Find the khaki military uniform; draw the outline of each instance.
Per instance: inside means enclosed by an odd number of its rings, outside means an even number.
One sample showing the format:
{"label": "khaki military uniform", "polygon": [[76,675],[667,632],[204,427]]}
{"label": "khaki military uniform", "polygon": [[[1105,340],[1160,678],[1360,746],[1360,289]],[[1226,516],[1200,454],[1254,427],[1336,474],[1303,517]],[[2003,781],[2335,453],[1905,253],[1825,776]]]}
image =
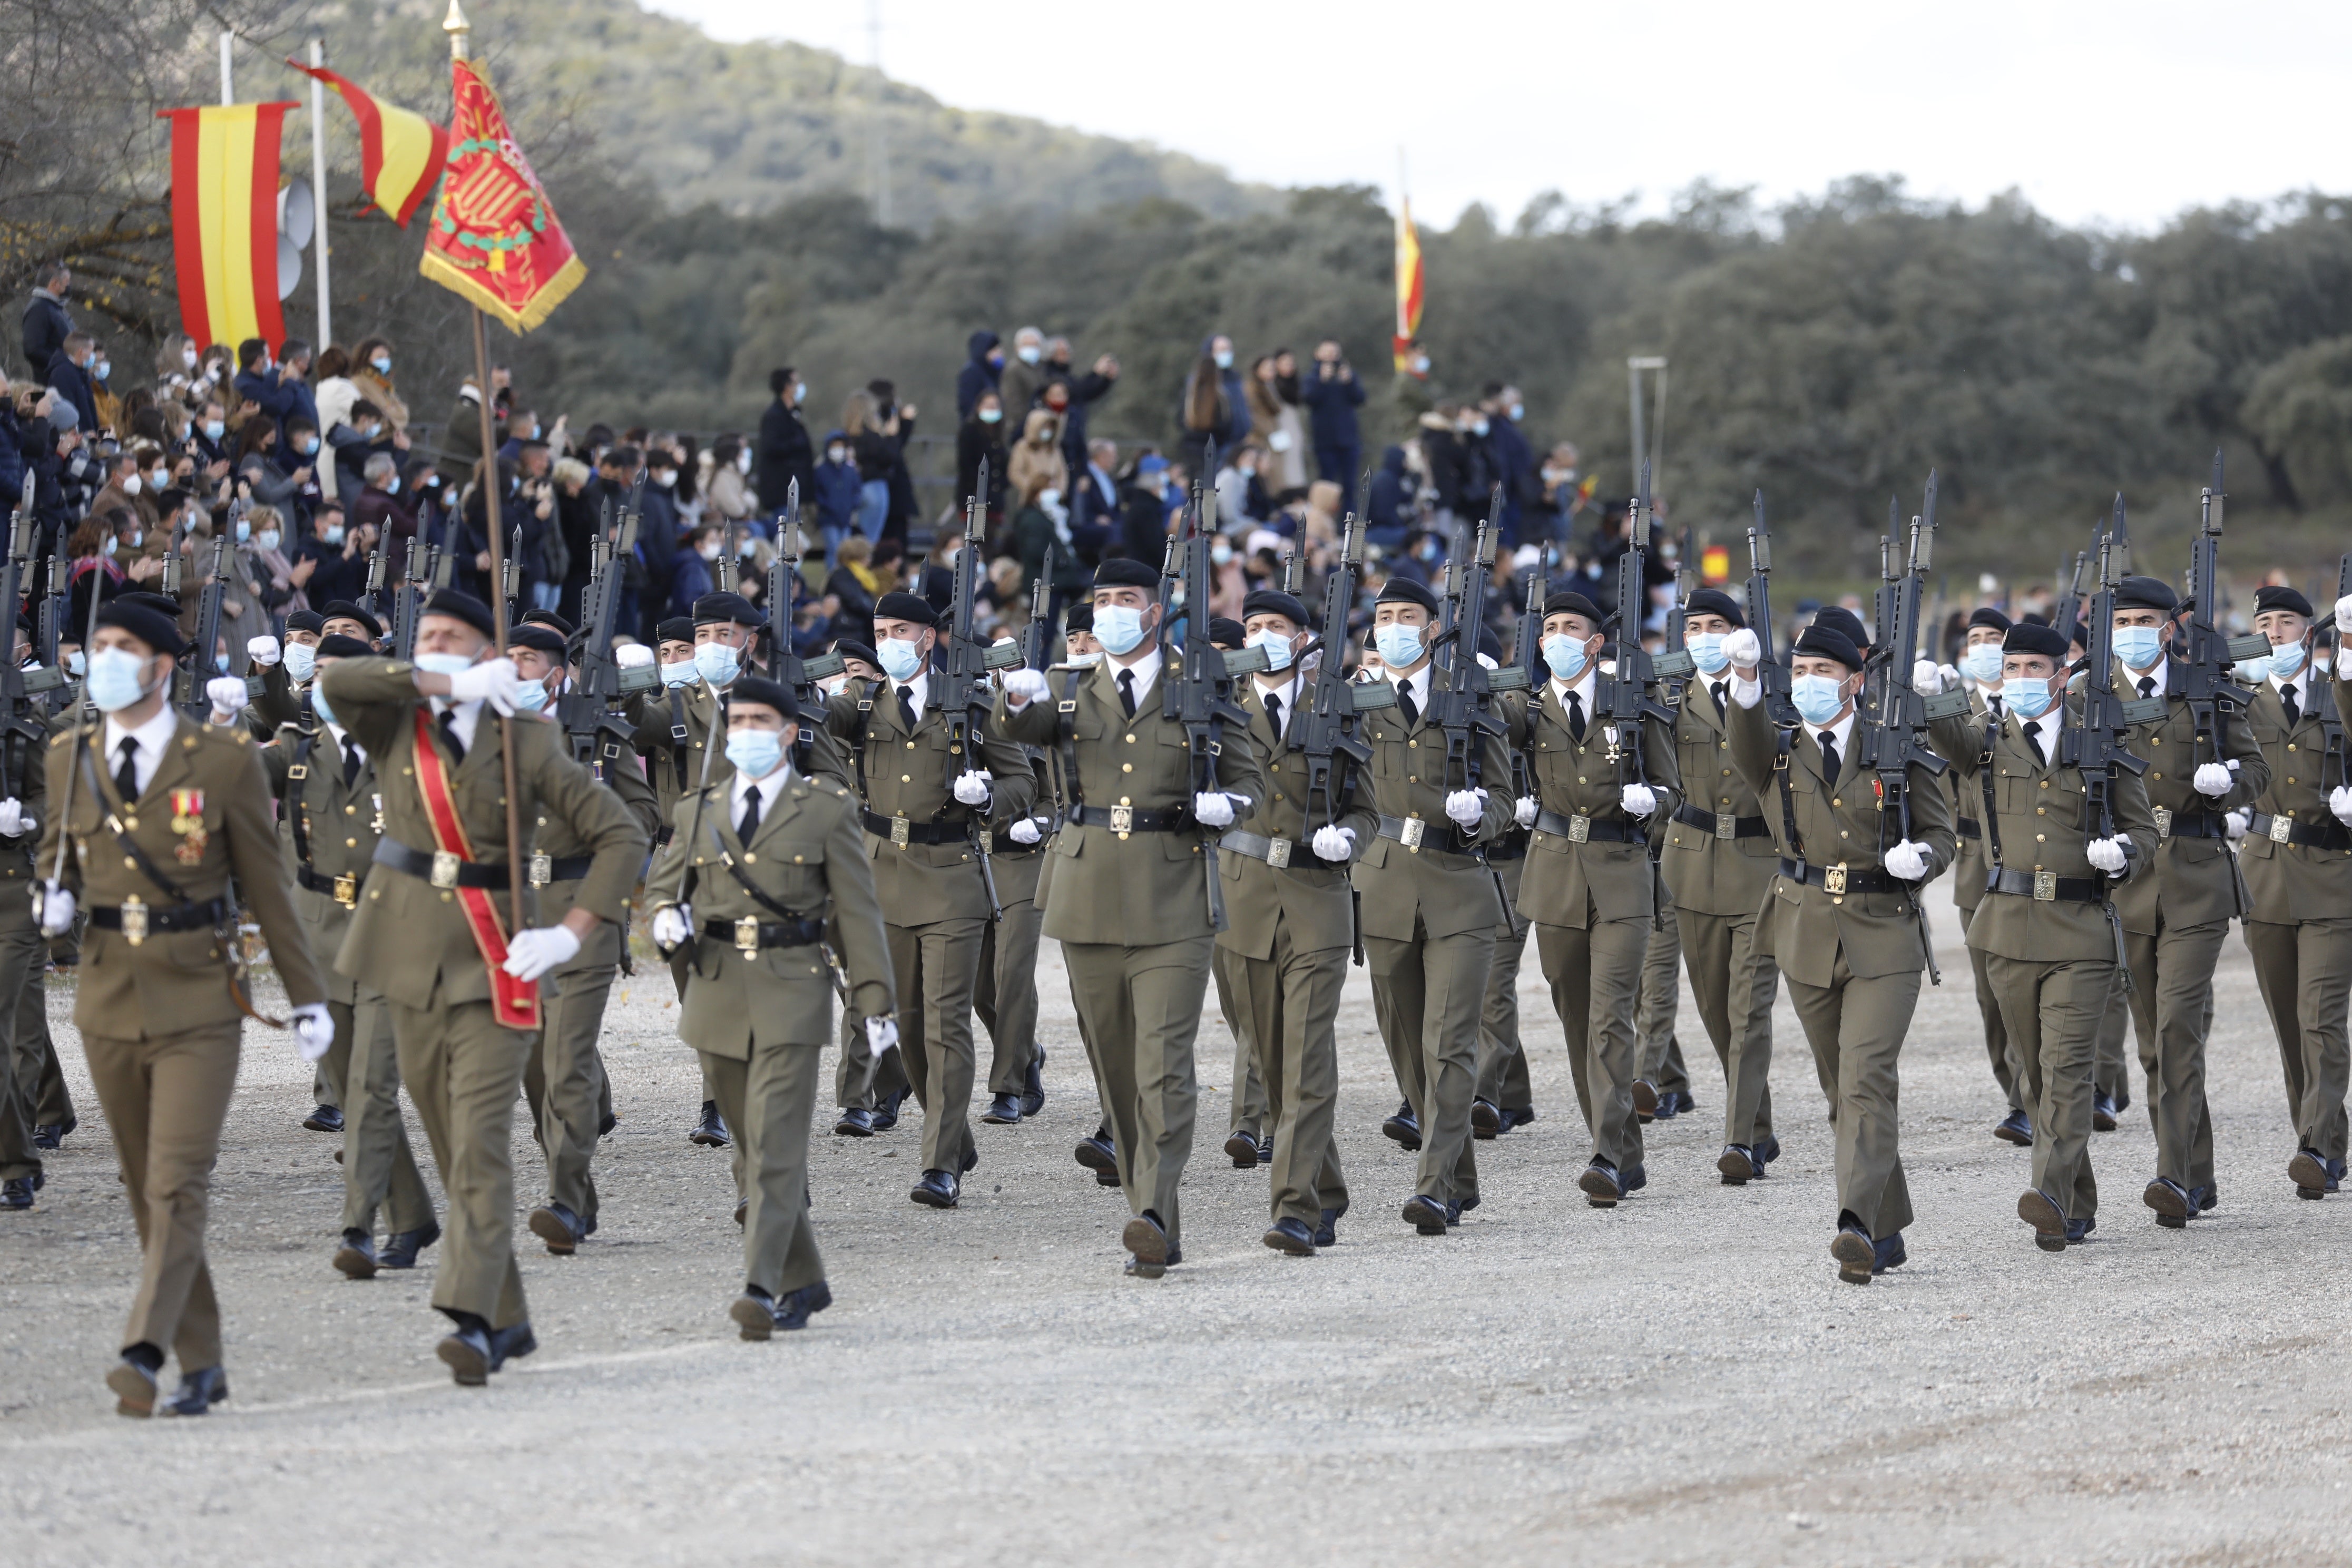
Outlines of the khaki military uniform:
{"label": "khaki military uniform", "polygon": [[[537,1034],[500,1025],[493,1015],[491,974],[453,890],[383,859],[389,853],[430,862],[436,842],[417,779],[416,711],[434,715],[434,703],[415,691],[409,662],[354,658],[335,662],[320,678],[332,708],[376,761],[385,829],[337,961],[338,970],[384,994],[392,1005],[400,1071],[432,1146],[450,1210],[432,1302],[446,1313],[471,1313],[498,1331],[529,1320],[512,1243],[511,1117]],[[520,713],[510,721],[524,856],[533,854],[541,819],[568,826],[590,850],[592,864],[572,900],[612,925],[621,921],[646,852],[645,837],[619,799],[570,757],[565,731],[550,720]],[[457,758],[436,726],[431,740],[476,863],[505,924],[509,900],[501,722],[484,704],[469,747]],[[526,894],[527,921],[539,901]]]}
{"label": "khaki military uniform", "polygon": [[[264,766],[270,773],[274,787],[282,787],[282,770],[288,763],[282,755],[273,766],[267,749],[286,727],[314,728],[315,723],[308,710],[308,697],[314,682],[294,682],[282,659],[259,671],[260,689],[251,697],[241,719],[256,743],[264,747]],[[352,1040],[339,1012],[336,1045],[314,1064],[313,1103],[345,1110],[347,1131],[351,1108],[345,1104],[345,1079],[352,1055]],[[315,930],[313,948],[325,963],[337,949],[334,942],[320,943]],[[372,839],[362,849],[362,861],[373,847]],[[295,871],[295,860],[289,858],[289,875]],[[346,1181],[350,1182],[346,1151]],[[339,988],[331,978],[331,990]]]}
{"label": "khaki military uniform", "polygon": [[[1984,840],[1980,794],[1967,793],[1967,780],[1948,771],[1941,784],[1952,800],[1958,839],[1958,855],[1952,873],[1953,898],[1964,933],[1985,895],[1985,873],[1989,867]],[[2002,1021],[1999,1000],[1987,973],[1988,952],[1972,946],[1968,951],[1990,1064],[1996,1080],[2012,1113],[2027,1110],[2020,1068]],[[1970,713],[1966,724],[1980,735],[1988,718],[1994,710],[1981,687],[1970,690]]]}
{"label": "khaki military uniform", "polygon": [[[0,1006],[0,1181],[41,1178],[44,1165],[33,1141],[35,1126],[66,1124],[41,1114],[46,1058],[46,943],[29,895],[38,879],[33,858],[47,815],[46,759],[39,745],[6,741],[5,780],[31,820],[26,832],[13,838],[0,838],[0,996],[13,999]],[[32,1037],[36,1020],[42,1026],[37,1038]]]}
{"label": "khaki military uniform", "polygon": [[[1517,981],[1531,925],[1510,915],[1495,927],[1487,987],[1481,1009],[1475,1100],[1511,1114],[1515,1124],[1532,1118],[1533,1098],[1517,1001]],[[1489,848],[1488,862],[1503,881],[1503,901],[1507,910],[1515,910],[1520,894],[1529,834],[1515,827]]]}
{"label": "khaki military uniform", "polygon": [[[134,802],[118,797],[100,720],[87,731],[88,764],[71,731],[50,739],[45,792],[61,809],[46,826],[40,867],[55,865],[60,833],[71,837],[63,883],[90,917],[74,1008],[89,1069],[110,1127],[145,1261],[123,1341],[173,1352],[184,1373],[221,1364],[220,1312],[203,1246],[212,1171],[236,1073],[243,1015],[229,982],[237,913],[229,901],[231,876],[246,910],[257,922],[291,1005],[324,1001],[325,991],[276,849],[268,784],[248,738],[239,730],[199,726],[178,717],[157,767]],[[172,885],[163,886],[139,866],[141,857]]]}
{"label": "khaki military uniform", "polygon": [[[1185,727],[1172,717],[1181,662],[1162,650],[1160,669],[1130,716],[1124,710],[1114,660],[1053,679],[1048,695],[1012,712],[1000,696],[998,714],[1003,734],[1021,743],[1060,749],[1066,731],[1068,809],[1048,856],[1044,933],[1060,942],[1131,1214],[1156,1215],[1172,1256],[1181,1247],[1180,1183],[1191,1149],[1199,1095],[1193,1054],[1213,947],[1204,846],[1211,837],[1190,816],[1196,787]],[[1227,725],[1213,767],[1216,788],[1235,797],[1234,820],[1244,820],[1266,797],[1266,784],[1248,731]]]}
{"label": "khaki military uniform", "polygon": [[1683,959],[1679,927],[1673,916],[1674,894],[1670,882],[1657,889],[1664,922],[1654,924],[1646,943],[1634,1014],[1637,1078],[1650,1085],[1662,1100],[1667,1094],[1688,1096],[1691,1085],[1677,1034]]}
{"label": "khaki military uniform", "polygon": [[[710,788],[698,829],[691,795],[677,807],[669,844],[656,857],[646,888],[648,906],[689,905],[698,938],[681,948],[688,977],[679,1036],[697,1050],[744,1158],[744,1279],[773,1298],[821,1282],[825,1273],[807,1214],[807,1151],[824,1046],[832,1029],[832,988],[820,936],[829,919],[851,991],[848,1011],[857,1021],[894,1012],[893,972],[856,799],[837,783],[793,774],[785,781],[746,846],[736,835],[730,787]],[[743,888],[735,872],[801,921],[789,922]]]}
{"label": "khaki military uniform", "polygon": [[986,1082],[990,1095],[1022,1095],[1042,1049],[1035,1035],[1039,1006],[1034,972],[1044,917],[1037,889],[1055,821],[1055,800],[1043,756],[1032,756],[1033,792],[1029,818],[1039,830],[1039,843],[1024,846],[1009,837],[1012,819],[1000,817],[992,825],[993,872],[1001,913],[984,931],[973,1001],[974,1010],[992,1038],[992,1058]]}

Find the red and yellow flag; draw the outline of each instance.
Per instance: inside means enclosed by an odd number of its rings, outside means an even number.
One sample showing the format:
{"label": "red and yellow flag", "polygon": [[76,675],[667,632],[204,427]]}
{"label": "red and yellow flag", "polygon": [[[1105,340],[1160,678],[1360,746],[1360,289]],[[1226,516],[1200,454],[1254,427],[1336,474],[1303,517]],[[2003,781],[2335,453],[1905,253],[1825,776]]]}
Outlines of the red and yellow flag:
{"label": "red and yellow flag", "polygon": [[365,89],[337,72],[289,58],[284,63],[335,89],[354,115],[362,137],[362,183],[370,200],[404,227],[441,176],[447,157],[448,132],[415,112],[380,100]]}
{"label": "red and yellow flag", "polygon": [[183,329],[200,344],[237,342],[257,337],[277,345],[285,336],[278,277],[278,212],[280,138],[284,115],[298,104],[279,101],[157,111],[172,121],[172,209],[176,275]]}
{"label": "red and yellow flag", "polygon": [[422,273],[465,297],[519,332],[535,329],[586,276],[535,173],[512,135],[496,95],[473,61],[453,60],[453,110],[446,173],[434,208],[420,268]]}
{"label": "red and yellow flag", "polygon": [[1423,301],[1423,259],[1416,229],[1411,217],[1409,198],[1402,196],[1395,233],[1396,323],[1393,342],[1394,370],[1402,374],[1412,369],[1412,345],[1421,323]]}

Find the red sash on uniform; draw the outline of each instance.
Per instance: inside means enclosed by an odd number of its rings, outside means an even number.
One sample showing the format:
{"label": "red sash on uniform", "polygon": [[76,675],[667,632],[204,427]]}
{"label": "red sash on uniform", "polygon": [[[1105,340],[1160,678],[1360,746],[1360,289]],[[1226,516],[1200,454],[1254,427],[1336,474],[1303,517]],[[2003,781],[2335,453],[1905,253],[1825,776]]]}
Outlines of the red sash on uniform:
{"label": "red sash on uniform", "polygon": [[[488,889],[459,887],[453,889],[488,968],[492,987],[495,1022],[505,1027],[536,1031],[541,1026],[537,981],[521,981],[502,968],[508,954],[507,938]],[[415,709],[416,773],[420,793],[438,849],[468,863],[475,856],[451,798],[441,760],[432,743],[433,726],[425,712],[430,703],[421,702]]]}

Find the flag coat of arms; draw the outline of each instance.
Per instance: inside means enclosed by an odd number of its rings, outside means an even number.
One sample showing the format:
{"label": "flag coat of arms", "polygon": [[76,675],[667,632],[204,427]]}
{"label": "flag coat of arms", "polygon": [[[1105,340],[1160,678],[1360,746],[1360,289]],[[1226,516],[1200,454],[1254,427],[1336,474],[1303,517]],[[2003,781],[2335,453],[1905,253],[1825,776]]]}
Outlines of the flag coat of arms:
{"label": "flag coat of arms", "polygon": [[453,60],[453,111],[445,175],[431,216],[420,271],[457,292],[520,333],[537,327],[584,279],[587,269],[572,247],[537,175],[511,133],[495,93],[474,61]]}

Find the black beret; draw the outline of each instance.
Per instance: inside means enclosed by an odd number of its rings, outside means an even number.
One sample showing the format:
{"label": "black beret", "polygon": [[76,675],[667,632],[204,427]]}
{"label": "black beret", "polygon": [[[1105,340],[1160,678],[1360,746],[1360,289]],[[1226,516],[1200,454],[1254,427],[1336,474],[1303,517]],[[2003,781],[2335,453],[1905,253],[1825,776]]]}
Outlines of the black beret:
{"label": "black beret", "polygon": [[2005,636],[2002,646],[2004,654],[2021,654],[2041,656],[2062,661],[2067,658],[2069,644],[2064,635],[2047,626],[2021,621],[2011,627]]}
{"label": "black beret", "polygon": [[527,647],[560,659],[567,657],[568,640],[550,626],[526,622],[510,628],[508,643],[509,647]]}
{"label": "black beret", "polygon": [[1600,608],[1583,594],[1572,589],[1549,593],[1543,608],[1546,619],[1554,615],[1568,614],[1582,617],[1596,628],[1603,625],[1605,618]]}
{"label": "black beret", "polygon": [[496,625],[490,606],[478,598],[454,589],[442,589],[426,601],[419,616],[436,616],[457,619],[476,628],[486,637],[494,636]]}
{"label": "black beret", "polygon": [[658,621],[656,628],[656,642],[694,642],[695,626],[691,616],[670,616]]}
{"label": "black beret", "polygon": [[318,658],[353,658],[372,656],[375,651],[369,644],[342,634],[335,634],[324,637],[315,650]]}
{"label": "black beret", "polygon": [[740,594],[721,591],[703,595],[694,602],[693,618],[696,625],[730,624],[755,626],[763,624],[765,616]]}
{"label": "black beret", "polygon": [[178,629],[176,619],[143,604],[129,602],[131,595],[122,595],[106,603],[97,614],[96,624],[99,627],[115,627],[138,639],[155,654],[177,657],[188,647]]}
{"label": "black beret", "polygon": [[1391,577],[1378,596],[1377,603],[1408,603],[1419,605],[1433,615],[1440,610],[1439,597],[1423,584],[1410,578],[1399,575]]}
{"label": "black beret", "polygon": [[1728,594],[1717,588],[1703,587],[1690,595],[1685,612],[1690,615],[1709,614],[1719,616],[1728,620],[1737,627],[1746,627],[1743,607]]}
{"label": "black beret", "polygon": [[372,637],[381,637],[383,627],[374,616],[355,603],[346,600],[330,601],[321,611],[322,620],[351,619],[368,627]]}
{"label": "black beret", "polygon": [[1997,608],[1988,605],[1976,607],[1969,616],[1966,624],[1968,628],[1986,627],[2005,633],[2009,630],[2011,623],[2009,617]]}
{"label": "black beret", "polygon": [[2078,618],[2074,624],[2069,634],[2070,646],[2088,648],[2090,639],[2087,628],[2084,621]]}
{"label": "black beret", "polygon": [[1811,625],[1838,632],[1857,649],[1867,648],[1871,640],[1859,617],[1853,612],[1842,606],[1832,605],[1822,608],[1817,613]]}
{"label": "black beret", "polygon": [[1244,646],[1247,635],[1241,623],[1229,617],[1217,616],[1211,619],[1208,624],[1209,638],[1213,646],[1237,650]]}
{"label": "black beret", "polygon": [[1091,587],[1095,589],[1118,586],[1127,586],[1156,589],[1160,581],[1157,569],[1143,562],[1123,557],[1115,557],[1103,561],[1094,573]]}
{"label": "black beret", "polygon": [[772,708],[789,722],[799,718],[798,704],[789,689],[777,682],[757,676],[740,676],[728,689],[727,696],[730,705],[748,702]]}
{"label": "black beret", "polygon": [[551,627],[566,639],[573,636],[577,629],[570,621],[554,612],[542,609],[533,609],[523,614],[520,619],[522,624]]}
{"label": "black beret", "polygon": [[1076,631],[1092,631],[1094,608],[1089,602],[1079,601],[1068,606],[1065,614],[1065,632]]}
{"label": "black beret", "polygon": [[858,659],[872,667],[878,668],[880,663],[877,650],[866,644],[853,639],[842,638],[835,642],[833,650],[847,658]]}
{"label": "black beret", "polygon": [[1279,615],[1287,618],[1298,628],[1305,629],[1310,623],[1304,605],[1292,595],[1274,589],[1262,588],[1254,590],[1245,595],[1242,607],[1244,619],[1261,614]]}
{"label": "black beret", "polygon": [[2309,600],[2302,594],[2288,585],[2267,585],[2256,589],[2255,608],[2257,614],[2268,611],[2289,611],[2308,619],[2314,618],[2314,609]]}
{"label": "black beret", "polygon": [[2164,581],[2153,577],[2135,575],[2123,578],[2116,588],[2114,601],[2115,608],[2148,609],[2168,614],[2178,605],[2178,597]]}
{"label": "black beret", "polygon": [[1481,630],[1476,651],[1499,663],[1502,658],[1502,646],[1496,634],[1490,626]]}
{"label": "black beret", "polygon": [[938,613],[927,599],[914,594],[898,591],[882,595],[874,605],[873,617],[876,621],[893,620],[907,622],[926,627],[936,627],[939,618]]}
{"label": "black beret", "polygon": [[1852,669],[1860,670],[1864,665],[1864,656],[1854,641],[1835,625],[1823,625],[1820,618],[1801,633],[1794,645],[1793,655],[1799,657],[1816,657],[1831,658]]}
{"label": "black beret", "polygon": [[323,629],[324,618],[319,612],[307,609],[297,609],[288,613],[285,621],[285,629],[289,632],[299,632],[318,633]]}
{"label": "black beret", "polygon": [[133,590],[116,595],[111,603],[142,606],[176,621],[181,607],[175,599],[156,593],[141,590]]}

